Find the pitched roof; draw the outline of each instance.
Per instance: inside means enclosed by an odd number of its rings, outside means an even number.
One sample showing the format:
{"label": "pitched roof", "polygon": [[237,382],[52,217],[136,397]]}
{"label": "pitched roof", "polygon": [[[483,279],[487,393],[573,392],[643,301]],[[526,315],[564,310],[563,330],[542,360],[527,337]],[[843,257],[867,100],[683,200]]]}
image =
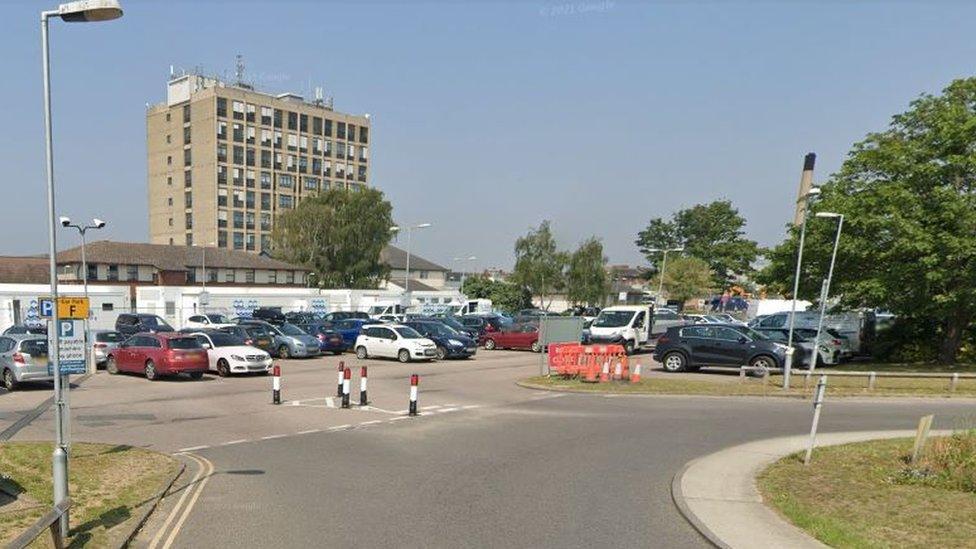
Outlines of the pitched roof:
{"label": "pitched roof", "polygon": [[[190,267],[202,266],[204,258],[203,247],[140,243],[118,242],[103,240],[87,243],[86,254],[88,263],[143,265],[153,266],[161,270],[180,271]],[[249,252],[210,247],[206,247],[206,266],[216,268],[255,269],[267,269],[309,271],[304,267],[284,262]],[[79,246],[58,252],[58,264],[73,263],[81,263],[81,248]]]}
{"label": "pitched roof", "polygon": [[41,256],[0,256],[0,281],[6,283],[39,284],[50,283],[48,258]]}
{"label": "pitched roof", "polygon": [[[380,261],[387,264],[392,269],[405,270],[406,266],[406,251],[391,245],[387,245],[380,253]],[[410,257],[410,264],[411,270],[443,271],[447,271],[448,269],[419,256],[411,252]]]}

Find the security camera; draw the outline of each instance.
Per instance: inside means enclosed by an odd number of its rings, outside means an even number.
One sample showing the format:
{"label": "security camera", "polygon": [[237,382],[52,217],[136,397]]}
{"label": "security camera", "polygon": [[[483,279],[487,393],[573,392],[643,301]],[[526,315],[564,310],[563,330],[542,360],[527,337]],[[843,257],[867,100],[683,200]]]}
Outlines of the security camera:
{"label": "security camera", "polygon": [[69,226],[71,222],[70,218],[62,216],[59,219],[61,224],[64,228]]}
{"label": "security camera", "polygon": [[100,229],[104,227],[107,223],[105,221],[94,217],[93,222],[94,226],[96,229]]}

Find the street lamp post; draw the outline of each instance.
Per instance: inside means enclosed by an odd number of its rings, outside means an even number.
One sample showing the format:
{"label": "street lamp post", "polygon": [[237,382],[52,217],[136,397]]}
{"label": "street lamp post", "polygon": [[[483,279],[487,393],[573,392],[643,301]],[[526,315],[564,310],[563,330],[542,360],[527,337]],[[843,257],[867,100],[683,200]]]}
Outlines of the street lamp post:
{"label": "street lamp post", "polygon": [[84,296],[87,302],[89,297],[88,292],[88,275],[86,255],[86,232],[90,229],[101,229],[105,227],[106,222],[100,219],[96,218],[92,220],[92,225],[83,225],[71,223],[70,218],[62,216],[59,220],[63,228],[75,228],[79,233],[82,241],[81,254],[83,277]]}
{"label": "street lamp post", "polygon": [[[406,263],[405,268],[404,293],[409,295],[409,281],[410,269],[411,247],[412,231],[415,229],[421,229],[431,227],[432,223],[422,223],[404,227],[405,228],[407,235]],[[404,229],[399,226],[394,226],[390,228],[390,232],[398,232]]]}
{"label": "street lamp post", "polygon": [[664,274],[666,269],[667,259],[667,254],[670,252],[680,252],[684,251],[684,247],[678,247],[676,248],[656,248],[648,249],[647,252],[655,253],[659,252],[663,253],[662,266],[659,275],[659,286],[656,298],[656,300],[660,300],[663,294],[663,286]]}
{"label": "street lamp post", "polygon": [[806,224],[810,205],[812,200],[820,194],[820,189],[812,186],[804,196],[804,210],[798,246],[797,260],[795,272],[792,298],[791,303],[791,311],[789,319],[788,338],[784,367],[783,390],[790,390],[793,357],[795,350],[792,345],[794,332],[796,307],[805,239]]}
{"label": "street lamp post", "polygon": [[[48,31],[50,17],[58,17],[67,22],[92,22],[112,20],[121,17],[123,12],[118,0],[82,0],[59,5],[55,10],[42,11],[40,15],[42,47],[43,96],[45,128],[45,144],[49,241],[48,245],[50,290],[52,300],[57,304],[56,227],[55,198],[50,80],[50,59]],[[60,371],[60,347],[57,335],[58,321],[56,305],[52,313],[52,325],[55,337],[51,338],[51,357],[54,374],[54,393],[56,444],[53,453],[53,484],[55,505],[68,499],[68,480],[67,476],[68,456],[64,430],[68,412],[67,405],[63,391],[64,385]],[[64,513],[60,520],[60,534],[63,538],[68,532],[68,514]]]}
{"label": "street lamp post", "polygon": [[829,291],[836,259],[840,238],[844,221],[844,215],[830,212],[818,212],[815,217],[822,218],[834,218],[838,219],[837,229],[827,278],[823,286],[817,330],[814,343],[814,351],[811,361],[810,371],[813,372],[816,367],[819,352],[821,335],[825,313],[827,299],[829,295]]}
{"label": "street lamp post", "polygon": [[[466,257],[454,257],[454,262],[473,261],[477,260],[477,257],[473,255]],[[463,292],[463,288],[465,273],[462,266],[459,292]]]}

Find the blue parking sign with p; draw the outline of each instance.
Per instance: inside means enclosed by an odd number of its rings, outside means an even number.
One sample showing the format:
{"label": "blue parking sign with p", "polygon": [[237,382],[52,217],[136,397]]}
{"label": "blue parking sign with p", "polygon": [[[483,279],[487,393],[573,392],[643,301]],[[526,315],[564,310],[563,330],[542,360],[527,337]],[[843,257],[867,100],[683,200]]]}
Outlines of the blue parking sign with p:
{"label": "blue parking sign with p", "polygon": [[59,329],[59,335],[62,337],[74,337],[74,322],[70,320],[65,321],[59,321],[60,328]]}
{"label": "blue parking sign with p", "polygon": [[40,317],[53,317],[54,309],[54,301],[51,299],[42,299],[39,301]]}

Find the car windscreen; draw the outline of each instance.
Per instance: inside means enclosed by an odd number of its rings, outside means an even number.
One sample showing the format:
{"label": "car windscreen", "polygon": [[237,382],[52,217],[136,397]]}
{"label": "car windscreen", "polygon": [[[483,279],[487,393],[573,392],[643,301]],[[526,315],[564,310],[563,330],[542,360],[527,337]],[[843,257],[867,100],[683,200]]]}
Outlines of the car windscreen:
{"label": "car windscreen", "polygon": [[457,332],[452,328],[439,322],[426,322],[424,323],[420,323],[424,331],[428,331],[432,334],[443,337],[449,337],[456,336]]}
{"label": "car windscreen", "polygon": [[169,349],[198,349],[202,348],[198,340],[193,337],[179,337],[177,338],[173,338],[169,340]]}
{"label": "car windscreen", "polygon": [[220,333],[211,333],[213,334],[208,334],[215,347],[219,347],[240,346],[246,344],[240,338],[230,334]]}
{"label": "car windscreen", "polygon": [[117,332],[101,332],[96,334],[95,339],[98,342],[117,343],[125,340],[125,336]]}
{"label": "car windscreen", "polygon": [[212,323],[223,324],[227,324],[231,323],[230,319],[224,315],[218,314],[207,314],[206,316],[210,321]]}
{"label": "car windscreen", "polygon": [[592,324],[593,327],[602,327],[611,328],[620,327],[628,325],[635,314],[635,311],[603,311],[599,316]]}
{"label": "car windscreen", "polygon": [[45,339],[29,339],[21,342],[20,347],[21,352],[29,354],[32,356],[40,356],[48,354],[48,341]]}
{"label": "car windscreen", "polygon": [[441,319],[441,323],[446,327],[450,328],[453,332],[461,332],[466,329],[463,325],[456,320],[450,317],[446,317]]}
{"label": "car windscreen", "polygon": [[251,325],[244,328],[245,332],[252,337],[269,337],[271,334],[262,326]]}
{"label": "car windscreen", "polygon": [[281,332],[286,335],[293,336],[297,336],[308,335],[305,331],[292,324],[284,323],[280,328]]}
{"label": "car windscreen", "polygon": [[147,327],[156,329],[158,331],[175,331],[170,325],[158,317],[154,316],[148,316],[140,318],[141,322]]}
{"label": "car windscreen", "polygon": [[419,339],[424,337],[415,330],[409,326],[405,326],[396,329],[400,336],[406,339]]}
{"label": "car windscreen", "polygon": [[761,332],[752,329],[748,327],[741,326],[737,326],[735,329],[740,332],[743,333],[754,340],[771,340],[771,338]]}

